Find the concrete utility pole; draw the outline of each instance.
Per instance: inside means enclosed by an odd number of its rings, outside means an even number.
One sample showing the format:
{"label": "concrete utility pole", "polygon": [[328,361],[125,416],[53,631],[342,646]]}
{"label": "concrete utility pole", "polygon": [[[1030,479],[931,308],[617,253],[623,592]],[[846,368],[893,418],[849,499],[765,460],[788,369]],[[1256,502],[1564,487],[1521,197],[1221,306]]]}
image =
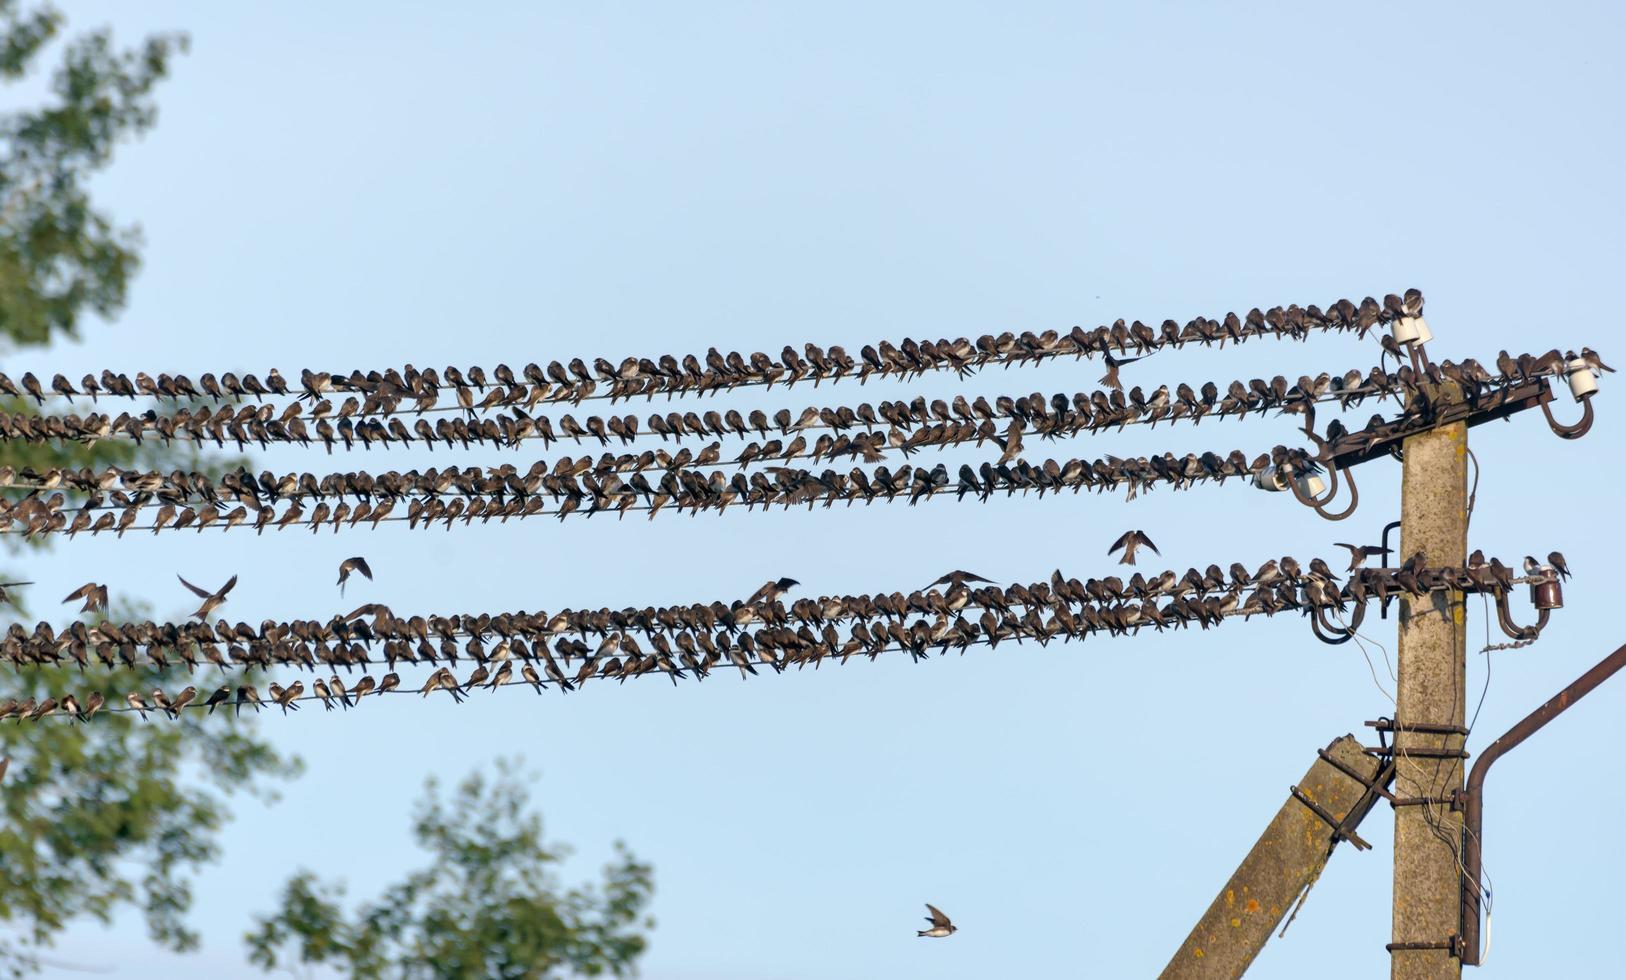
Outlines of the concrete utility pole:
{"label": "concrete utility pole", "polygon": [[[1296,796],[1290,796],[1160,975],[1161,980],[1230,980],[1242,976],[1302,892],[1315,880],[1337,843],[1332,826]],[[1328,746],[1327,753],[1337,765],[1318,757],[1297,787],[1304,796],[1352,833],[1377,799],[1362,783],[1337,767],[1341,766],[1370,783],[1379,771],[1378,761],[1365,753],[1355,737],[1345,735]]]}
{"label": "concrete utility pole", "polygon": [[[1446,802],[1406,802],[1449,799],[1463,784],[1462,748],[1464,744],[1466,636],[1464,596],[1457,591],[1436,591],[1421,599],[1400,601],[1395,794],[1403,803],[1396,806],[1391,959],[1391,980],[1459,980],[1462,966],[1452,946],[1460,933],[1460,852],[1463,816]],[[1467,431],[1461,421],[1404,440],[1400,561],[1424,551],[1429,566],[1465,565],[1467,545]]]}

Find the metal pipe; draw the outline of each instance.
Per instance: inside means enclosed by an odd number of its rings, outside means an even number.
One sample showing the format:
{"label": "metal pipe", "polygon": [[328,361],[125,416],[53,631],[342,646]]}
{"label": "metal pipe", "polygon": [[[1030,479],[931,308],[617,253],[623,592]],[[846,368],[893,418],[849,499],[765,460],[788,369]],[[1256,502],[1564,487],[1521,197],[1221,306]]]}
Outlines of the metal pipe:
{"label": "metal pipe", "polygon": [[1465,792],[1465,838],[1462,852],[1464,873],[1461,894],[1462,915],[1461,934],[1463,939],[1462,964],[1476,966],[1480,964],[1480,896],[1479,883],[1482,867],[1482,847],[1483,785],[1490,766],[1499,758],[1520,744],[1576,702],[1626,666],[1626,645],[1623,645],[1487,746],[1471,769]]}

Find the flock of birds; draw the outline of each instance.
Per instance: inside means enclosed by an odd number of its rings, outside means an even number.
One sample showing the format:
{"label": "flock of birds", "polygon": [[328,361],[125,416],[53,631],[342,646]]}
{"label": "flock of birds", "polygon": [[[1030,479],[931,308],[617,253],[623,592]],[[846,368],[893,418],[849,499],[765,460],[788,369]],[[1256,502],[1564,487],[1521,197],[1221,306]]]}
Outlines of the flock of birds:
{"label": "flock of birds", "polygon": [[[651,519],[665,507],[677,512],[723,511],[737,503],[746,509],[903,501],[913,504],[941,494],[986,501],[995,494],[1128,490],[1130,497],[1164,483],[1178,490],[1204,483],[1256,477],[1270,466],[1314,472],[1317,463],[1308,451],[1279,445],[1250,459],[1242,451],[1141,457],[1027,461],[1017,458],[961,465],[953,478],[946,465],[854,468],[847,473],[783,466],[732,475],[690,467],[651,472],[595,464],[590,457],[537,462],[524,472],[511,465],[380,472],[254,474],[242,467],[215,479],[201,473],[136,471],[116,468],[36,471],[0,467],[0,488],[27,488],[21,500],[0,502],[0,531],[27,535],[115,532],[252,527],[258,532],[304,526],[313,532],[404,519],[411,527],[525,517],[646,511]],[[69,503],[67,491],[85,495],[81,503]]]}
{"label": "flock of birds", "polygon": [[[787,436],[751,443],[729,460],[715,441],[696,452],[687,447],[539,460],[523,471],[513,465],[372,472],[253,474],[242,468],[215,480],[202,473],[120,470],[0,468],[0,487],[21,493],[20,499],[0,499],[0,532],[28,535],[229,528],[351,528],[405,519],[412,528],[549,515],[563,519],[573,514],[723,511],[737,502],[746,508],[905,500],[912,504],[940,494],[985,501],[995,494],[1128,489],[1130,497],[1164,483],[1181,489],[1200,482],[1259,476],[1268,467],[1313,473],[1335,453],[1367,447],[1434,424],[1434,400],[1478,406],[1521,384],[1565,372],[1567,356],[1554,350],[1544,355],[1499,356],[1499,375],[1473,361],[1430,363],[1421,381],[1412,368],[1312,378],[1238,381],[1222,396],[1212,383],[1199,394],[1182,384],[1172,396],[1165,385],[1148,398],[1142,392],[1022,398],[882,402],[882,411],[807,408],[794,419],[788,409],[767,415],[691,418],[701,431]],[[1318,453],[1282,447],[1249,458],[1244,452],[1031,460],[1023,456],[1025,433],[1054,438],[1132,422],[1231,415],[1272,409],[1303,412]],[[999,457],[950,473],[947,464],[819,470],[789,465],[794,461],[883,460],[887,452],[990,442],[1000,449]],[[1404,409],[1397,418],[1375,415],[1363,429],[1350,431],[1334,418],[1320,437],[1310,430],[1315,402],[1334,398],[1345,408],[1371,397],[1397,397]],[[845,432],[848,418],[885,420],[887,431]],[[661,436],[691,431],[690,420],[675,415],[680,427],[662,423]],[[1598,370],[1613,370],[1588,348],[1584,359]],[[831,428],[810,445],[806,429],[823,424]],[[615,425],[629,442],[636,423]]]}
{"label": "flock of birds", "polygon": [[1316,331],[1353,332],[1360,337],[1399,318],[1421,316],[1424,300],[1418,289],[1381,299],[1338,300],[1325,307],[1295,305],[1227,314],[1221,319],[1197,317],[1182,325],[1168,318],[1156,329],[1136,320],[1085,330],[1006,333],[969,338],[891,342],[863,346],[856,361],[840,345],[823,349],[809,342],[800,353],[788,344],[777,360],[762,352],[724,354],[712,347],[705,356],[626,357],[617,364],[603,358],[526,365],[518,374],[500,363],[488,374],[483,368],[403,369],[351,373],[302,371],[298,387],[292,389],[278,370],[270,370],[263,383],[253,374],[203,374],[196,384],[183,375],[137,373],[134,379],[108,371],[85,376],[77,385],[59,373],[45,386],[30,372],[16,382],[0,373],[0,394],[32,398],[42,405],[47,397],[150,397],[156,399],[238,401],[293,394],[314,402],[331,392],[353,393],[371,401],[375,412],[410,401],[425,408],[436,406],[443,390],[450,389],[461,408],[470,409],[489,398],[493,404],[518,388],[543,391],[536,399],[578,402],[592,397],[623,398],[711,394],[743,386],[831,382],[849,378],[906,378],[947,369],[964,376],[991,364],[1014,365],[1065,357],[1107,357],[1109,379],[1115,369],[1113,353],[1143,355],[1168,347],[1224,345],[1262,337],[1301,339]]}
{"label": "flock of birds", "polygon": [[[1462,567],[1429,567],[1420,552],[1396,568],[1366,568],[1375,546],[1343,545],[1352,555],[1343,577],[1318,557],[1303,564],[1288,555],[1252,570],[1242,564],[1079,581],[1056,572],[1046,581],[1001,586],[969,571],[953,570],[918,591],[786,599],[801,583],[787,577],[769,581],[743,601],[622,609],[567,609],[556,612],[398,616],[385,605],[371,602],[328,620],[263,621],[258,627],[208,618],[227,602],[237,577],[213,591],[180,579],[202,602],[189,623],[76,622],[60,633],[43,621],[30,632],[14,622],[0,641],[0,657],[17,668],[75,663],[84,672],[94,660],[111,669],[213,665],[224,671],[279,667],[332,671],[329,679],[268,685],[264,698],[252,684],[222,685],[200,702],[195,685],[172,694],[159,689],[124,694],[125,710],[178,717],[183,709],[277,705],[287,712],[310,698],[348,709],[368,695],[403,691],[399,664],[434,668],[416,691],[425,696],[444,691],[459,703],[471,691],[519,684],[571,692],[592,681],[625,680],[647,675],[702,681],[717,667],[737,669],[743,679],[766,667],[776,672],[901,650],[917,660],[978,644],[1082,639],[1092,634],[1131,635],[1147,628],[1214,627],[1233,617],[1327,610],[1341,614],[1351,606],[1450,589],[1498,594],[1548,574],[1532,556],[1525,559],[1525,577],[1477,551]],[[86,720],[107,705],[107,695],[97,692],[0,703],[0,719],[38,720],[57,715]],[[84,603],[82,611],[106,610],[107,586],[89,582],[63,601]],[[364,557],[340,563],[339,587],[354,573],[373,577]],[[380,680],[367,673],[349,685],[339,676],[376,665],[389,667]],[[1547,565],[1568,577],[1565,558],[1554,551]],[[460,679],[453,671],[466,659],[473,668]]]}

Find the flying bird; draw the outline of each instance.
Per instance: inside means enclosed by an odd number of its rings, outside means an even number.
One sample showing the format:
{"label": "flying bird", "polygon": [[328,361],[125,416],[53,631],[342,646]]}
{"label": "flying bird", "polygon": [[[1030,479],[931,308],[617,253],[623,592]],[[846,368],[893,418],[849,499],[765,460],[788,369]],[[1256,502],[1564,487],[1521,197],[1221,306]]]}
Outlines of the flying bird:
{"label": "flying bird", "polygon": [[374,578],[365,558],[357,556],[348,558],[341,562],[338,572],[339,577],[337,583],[343,595],[345,585],[352,571],[358,572],[370,581]]}
{"label": "flying bird", "polygon": [[32,582],[4,582],[0,584],[0,603],[9,603],[16,605],[14,600],[7,590],[15,587],[35,584]]}
{"label": "flying bird", "polygon": [[1346,543],[1335,542],[1336,546],[1344,548],[1350,551],[1351,556],[1348,570],[1353,571],[1363,567],[1367,558],[1378,557],[1384,555],[1384,549],[1379,546],[1366,545],[1358,546]]}
{"label": "flying bird", "polygon": [[771,603],[777,601],[780,596],[791,588],[799,585],[799,581],[789,578],[782,578],[768,582],[751,595],[746,601],[746,605],[753,605],[759,602]]}
{"label": "flying bird", "polygon": [[1142,531],[1137,529],[1126,532],[1121,536],[1109,547],[1108,556],[1121,549],[1125,552],[1118,562],[1121,564],[1136,565],[1136,551],[1142,547],[1148,548],[1154,553],[1160,555],[1160,551],[1147,535]]}
{"label": "flying bird", "polygon": [[62,600],[63,605],[78,600],[83,600],[83,604],[80,610],[81,613],[93,612],[99,609],[106,610],[108,602],[108,591],[106,585],[90,582],[81,586]]}
{"label": "flying bird", "polygon": [[183,585],[203,600],[199,609],[191,615],[206,621],[209,614],[225,602],[227,594],[233,589],[238,580],[238,576],[234,574],[218,591],[212,593],[189,582],[182,577],[177,576]]}
{"label": "flying bird", "polygon": [[1109,352],[1103,352],[1104,363],[1108,366],[1106,374],[1100,379],[1099,383],[1108,388],[1121,391],[1122,387],[1119,377],[1119,367],[1140,360],[1142,357],[1116,358]]}
{"label": "flying bird", "polygon": [[993,580],[988,579],[976,574],[963,570],[956,569],[933,581],[927,588],[943,585],[954,587],[963,587],[966,582],[977,582],[993,584]]}
{"label": "flying bird", "polygon": [[925,918],[930,924],[930,929],[917,931],[917,937],[944,938],[957,931],[957,927],[953,925],[949,918],[938,909],[929,903],[925,904],[930,914]]}

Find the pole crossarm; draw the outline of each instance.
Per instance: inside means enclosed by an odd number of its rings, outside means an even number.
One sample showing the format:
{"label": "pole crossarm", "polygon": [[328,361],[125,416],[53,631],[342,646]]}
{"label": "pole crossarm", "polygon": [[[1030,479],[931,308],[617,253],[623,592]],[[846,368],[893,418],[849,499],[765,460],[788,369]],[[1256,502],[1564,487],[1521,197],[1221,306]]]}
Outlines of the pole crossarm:
{"label": "pole crossarm", "polygon": [[1159,976],[1164,980],[1226,980],[1242,976],[1285,916],[1317,878],[1340,840],[1360,841],[1354,831],[1384,792],[1393,771],[1365,753],[1354,736],[1344,735],[1325,747],[1301,780]]}

